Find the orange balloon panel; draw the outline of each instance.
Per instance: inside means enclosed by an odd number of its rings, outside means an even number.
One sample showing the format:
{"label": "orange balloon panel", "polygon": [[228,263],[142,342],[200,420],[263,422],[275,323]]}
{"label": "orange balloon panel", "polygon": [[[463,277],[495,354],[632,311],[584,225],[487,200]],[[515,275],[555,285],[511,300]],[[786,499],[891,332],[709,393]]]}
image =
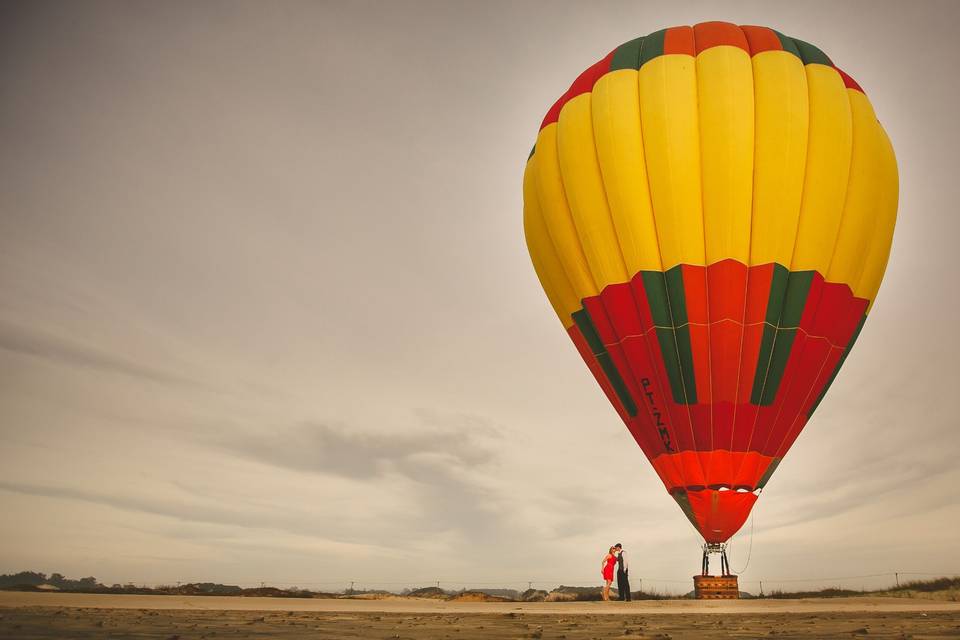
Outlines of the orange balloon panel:
{"label": "orange balloon panel", "polygon": [[715,22],[659,31],[623,44],[581,74],[546,114],[524,176],[524,227],[532,261],[549,300],[582,357],[671,494],[707,542],[724,542],[742,526],[758,495],[822,399],[861,330],[886,268],[896,215],[898,182],[894,152],[862,89],[818,48],[770,29]]}

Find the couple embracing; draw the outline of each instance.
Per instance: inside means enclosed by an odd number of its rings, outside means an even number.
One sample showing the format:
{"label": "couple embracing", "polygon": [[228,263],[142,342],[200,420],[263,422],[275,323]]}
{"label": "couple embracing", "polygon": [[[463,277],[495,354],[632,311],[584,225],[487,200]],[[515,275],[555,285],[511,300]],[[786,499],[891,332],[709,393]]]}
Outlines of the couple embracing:
{"label": "couple embracing", "polygon": [[602,560],[601,569],[604,585],[602,592],[602,598],[605,602],[610,600],[610,589],[614,572],[614,566],[616,566],[618,595],[621,601],[630,601],[631,597],[628,574],[629,567],[621,542],[612,546]]}

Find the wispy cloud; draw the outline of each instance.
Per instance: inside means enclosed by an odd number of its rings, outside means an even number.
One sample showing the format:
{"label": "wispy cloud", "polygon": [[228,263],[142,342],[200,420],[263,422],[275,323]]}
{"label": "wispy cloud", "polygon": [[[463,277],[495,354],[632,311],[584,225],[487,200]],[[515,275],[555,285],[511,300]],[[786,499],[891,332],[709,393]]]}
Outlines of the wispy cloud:
{"label": "wispy cloud", "polygon": [[[217,488],[214,495],[195,483],[171,481],[169,490],[131,493],[121,489],[104,491],[80,487],[8,481],[0,482],[0,489],[30,495],[88,502],[122,510],[174,518],[183,522],[246,528],[266,528],[297,535],[346,543],[359,536],[370,545],[396,548],[418,548],[428,539],[445,538],[461,540],[507,541],[518,532],[511,486],[497,477],[500,442],[497,430],[481,417],[418,410],[409,432],[379,434],[320,423],[306,423],[273,433],[266,431],[222,434],[200,440],[223,456],[277,468],[276,477],[296,478],[298,474],[307,474],[306,480],[293,480],[317,501],[308,511],[283,503],[266,503],[259,497],[247,496],[236,502]],[[386,491],[390,503],[369,500],[369,496]],[[376,526],[387,518],[390,522],[389,529]],[[324,478],[338,478],[334,485]]]}
{"label": "wispy cloud", "polygon": [[[346,548],[364,548],[369,550],[377,547],[372,543],[355,543],[345,531],[338,535],[335,527],[321,526],[300,513],[293,513],[286,509],[251,508],[250,504],[239,504],[233,508],[207,500],[199,499],[200,493],[183,494],[179,499],[171,499],[118,492],[108,492],[71,487],[45,485],[22,482],[0,481],[0,490],[31,496],[78,501],[108,507],[126,512],[153,515],[180,521],[179,537],[191,537],[183,535],[183,525],[212,525],[218,528],[217,539],[221,538],[224,530],[233,532],[237,536],[239,531],[264,531],[286,536]],[[193,535],[194,540],[210,539],[210,533]],[[382,552],[389,553],[389,549],[383,547]]]}
{"label": "wispy cloud", "polygon": [[262,514],[254,514],[247,510],[236,510],[221,506],[196,503],[184,500],[171,500],[153,497],[131,496],[116,492],[111,493],[74,487],[54,486],[20,482],[0,481],[0,490],[30,495],[60,499],[77,500],[110,507],[126,511],[133,511],[174,518],[181,520],[200,523],[249,527],[261,524]]}
{"label": "wispy cloud", "polygon": [[0,321],[0,349],[74,367],[84,367],[163,384],[194,387],[206,386],[188,377],[135,361],[71,339]]}
{"label": "wispy cloud", "polygon": [[[394,517],[389,537],[394,543],[413,542],[428,536],[452,532],[463,538],[504,539],[511,519],[506,501],[509,487],[497,481],[496,474],[498,432],[488,421],[478,416],[451,415],[424,409],[415,412],[419,424],[404,432],[376,433],[315,422],[302,424],[271,434],[261,432],[224,435],[208,443],[226,452],[245,459],[291,471],[343,477],[373,492],[378,482],[403,483],[410,503],[406,515]],[[377,513],[366,513],[369,523],[377,520]]]}
{"label": "wispy cloud", "polygon": [[390,472],[398,472],[429,483],[431,474],[444,467],[472,468],[491,462],[496,453],[478,439],[478,435],[489,436],[493,429],[485,423],[475,421],[472,429],[443,430],[435,429],[411,433],[372,433],[320,423],[305,423],[274,433],[254,432],[242,433],[232,432],[210,442],[219,448],[248,459],[291,470],[338,475],[354,479],[370,478]]}

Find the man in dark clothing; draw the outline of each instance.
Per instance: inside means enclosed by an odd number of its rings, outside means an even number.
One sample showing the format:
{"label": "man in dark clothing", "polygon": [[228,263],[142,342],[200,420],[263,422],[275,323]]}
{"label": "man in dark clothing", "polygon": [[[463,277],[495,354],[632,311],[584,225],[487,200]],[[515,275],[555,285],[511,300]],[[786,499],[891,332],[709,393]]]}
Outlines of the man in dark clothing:
{"label": "man in dark clothing", "polygon": [[617,587],[620,601],[631,601],[631,595],[628,575],[629,571],[628,563],[621,543],[617,543],[615,547],[617,551]]}

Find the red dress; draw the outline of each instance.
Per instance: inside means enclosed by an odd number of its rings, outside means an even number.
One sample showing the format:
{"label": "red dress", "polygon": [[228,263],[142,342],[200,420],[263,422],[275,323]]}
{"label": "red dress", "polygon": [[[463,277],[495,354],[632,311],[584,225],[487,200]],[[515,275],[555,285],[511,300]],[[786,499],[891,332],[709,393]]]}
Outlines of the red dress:
{"label": "red dress", "polygon": [[613,581],[614,569],[615,564],[616,566],[617,558],[613,554],[609,554],[606,558],[606,563],[602,571],[603,579],[609,581]]}

